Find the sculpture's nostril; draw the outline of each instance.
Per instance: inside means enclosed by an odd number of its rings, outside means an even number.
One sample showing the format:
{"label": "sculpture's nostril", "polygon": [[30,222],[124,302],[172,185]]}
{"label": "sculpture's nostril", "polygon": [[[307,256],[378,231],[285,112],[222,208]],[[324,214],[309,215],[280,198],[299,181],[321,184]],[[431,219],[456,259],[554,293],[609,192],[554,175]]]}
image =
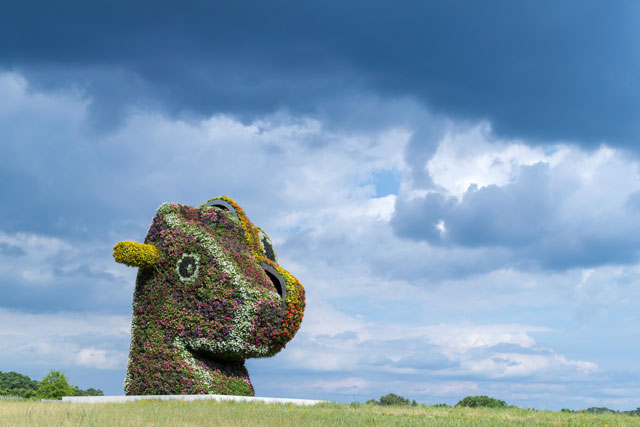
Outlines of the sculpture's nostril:
{"label": "sculpture's nostril", "polygon": [[272,282],[274,286],[280,295],[282,296],[282,287],[279,281],[273,274],[268,271],[265,270],[265,272],[269,278]]}

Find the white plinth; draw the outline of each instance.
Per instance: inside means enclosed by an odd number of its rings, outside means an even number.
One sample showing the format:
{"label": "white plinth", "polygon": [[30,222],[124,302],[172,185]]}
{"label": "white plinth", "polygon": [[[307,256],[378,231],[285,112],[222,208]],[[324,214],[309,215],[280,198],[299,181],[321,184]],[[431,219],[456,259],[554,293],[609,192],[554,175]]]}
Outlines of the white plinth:
{"label": "white plinth", "polygon": [[247,396],[217,395],[152,395],[126,396],[68,396],[62,397],[62,402],[83,403],[123,403],[141,400],[176,400],[191,401],[204,400],[227,401],[256,402],[303,405],[312,405],[328,402],[323,400],[296,399],[288,398],[253,397]]}

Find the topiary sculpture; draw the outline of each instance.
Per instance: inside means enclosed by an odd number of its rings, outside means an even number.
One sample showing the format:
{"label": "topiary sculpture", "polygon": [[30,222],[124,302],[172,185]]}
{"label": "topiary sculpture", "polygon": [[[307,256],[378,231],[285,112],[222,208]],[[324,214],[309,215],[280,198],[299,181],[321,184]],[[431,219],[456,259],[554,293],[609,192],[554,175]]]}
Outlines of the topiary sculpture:
{"label": "topiary sculpture", "polygon": [[125,386],[126,395],[171,394],[204,394],[255,395],[244,361],[248,358],[272,356],[281,350],[297,331],[302,320],[305,304],[304,289],[298,280],[277,264],[277,258],[270,239],[262,230],[251,223],[240,206],[228,197],[216,197],[198,208],[176,204],[164,204],[159,207],[143,244],[125,241],[114,245],[114,257],[117,262],[139,267],[133,303],[132,334]]}

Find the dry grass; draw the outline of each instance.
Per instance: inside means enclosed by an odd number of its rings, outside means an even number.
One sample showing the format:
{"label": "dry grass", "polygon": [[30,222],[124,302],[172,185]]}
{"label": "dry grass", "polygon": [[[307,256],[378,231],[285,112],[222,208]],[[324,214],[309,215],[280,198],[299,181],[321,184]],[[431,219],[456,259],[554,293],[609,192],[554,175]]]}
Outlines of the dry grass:
{"label": "dry grass", "polygon": [[364,405],[321,404],[310,407],[276,404],[202,401],[189,402],[148,400],[129,403],[87,404],[10,400],[0,400],[0,426],[201,426],[205,425],[224,426],[377,426],[581,426],[597,427],[640,426],[640,417],[612,414],[566,413],[528,410],[515,408],[495,409],[404,407],[387,407]]}

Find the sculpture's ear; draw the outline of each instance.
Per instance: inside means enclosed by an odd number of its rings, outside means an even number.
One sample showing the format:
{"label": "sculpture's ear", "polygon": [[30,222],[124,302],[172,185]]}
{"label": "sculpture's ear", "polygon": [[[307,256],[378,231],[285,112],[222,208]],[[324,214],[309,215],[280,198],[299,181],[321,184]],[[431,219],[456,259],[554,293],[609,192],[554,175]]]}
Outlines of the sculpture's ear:
{"label": "sculpture's ear", "polygon": [[202,206],[205,206],[203,207],[211,206],[220,208],[229,212],[234,216],[237,218],[238,214],[233,206],[229,203],[221,198],[215,198],[210,200]]}
{"label": "sculpture's ear", "polygon": [[116,261],[130,266],[141,267],[150,267],[155,264],[159,257],[158,251],[154,245],[149,244],[145,244],[129,241],[123,241],[116,244],[113,249],[113,255]]}

